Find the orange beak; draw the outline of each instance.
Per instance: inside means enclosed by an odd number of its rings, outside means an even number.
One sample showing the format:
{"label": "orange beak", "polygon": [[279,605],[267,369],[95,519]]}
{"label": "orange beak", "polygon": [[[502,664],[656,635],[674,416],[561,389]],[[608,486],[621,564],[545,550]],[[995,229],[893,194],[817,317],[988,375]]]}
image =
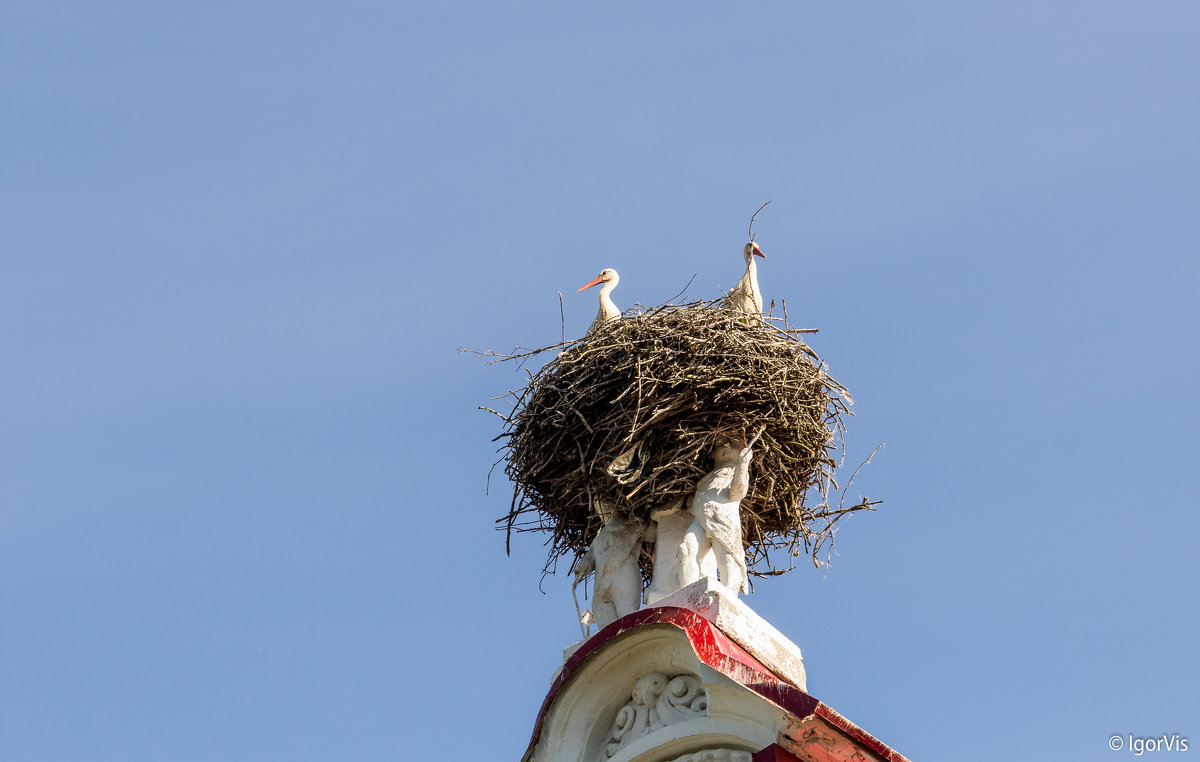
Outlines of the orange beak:
{"label": "orange beak", "polygon": [[580,292],[603,282],[603,276],[597,276],[597,277],[585,285],[576,290]]}
{"label": "orange beak", "polygon": [[760,247],[756,244],[752,244],[752,254],[761,258],[766,258]]}

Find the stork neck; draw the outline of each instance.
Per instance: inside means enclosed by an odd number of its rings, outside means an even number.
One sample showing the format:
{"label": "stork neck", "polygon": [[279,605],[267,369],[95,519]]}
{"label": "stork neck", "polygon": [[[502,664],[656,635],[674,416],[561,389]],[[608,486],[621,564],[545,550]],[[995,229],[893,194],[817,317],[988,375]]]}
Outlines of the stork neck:
{"label": "stork neck", "polygon": [[620,311],[611,297],[611,293],[615,288],[617,283],[613,281],[608,281],[603,284],[599,293],[599,299],[600,305],[599,314],[605,318],[610,319],[619,315]]}

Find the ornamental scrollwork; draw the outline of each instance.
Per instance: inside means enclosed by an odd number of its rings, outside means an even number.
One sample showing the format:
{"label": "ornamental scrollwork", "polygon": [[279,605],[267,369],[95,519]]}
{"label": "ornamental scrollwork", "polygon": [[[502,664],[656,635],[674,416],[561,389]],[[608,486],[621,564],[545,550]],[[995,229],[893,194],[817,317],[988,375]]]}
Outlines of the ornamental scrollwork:
{"label": "ornamental scrollwork", "polygon": [[706,716],[708,707],[706,692],[698,677],[686,674],[670,677],[660,672],[651,672],[638,679],[634,686],[630,701],[619,710],[613,723],[601,757],[601,762],[614,756],[625,746],[651,732],[683,720]]}

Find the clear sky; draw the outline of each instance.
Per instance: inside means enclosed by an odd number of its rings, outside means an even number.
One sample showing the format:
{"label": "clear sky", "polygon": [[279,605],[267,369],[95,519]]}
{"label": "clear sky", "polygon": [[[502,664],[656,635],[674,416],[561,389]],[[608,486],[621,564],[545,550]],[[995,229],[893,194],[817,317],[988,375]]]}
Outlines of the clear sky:
{"label": "clear sky", "polygon": [[557,341],[561,290],[568,334],[580,335],[596,313],[595,292],[573,293],[605,266],[620,270],[619,305],[662,302],[696,275],[690,294],[713,297],[740,277],[748,215],[770,198],[756,226],[765,297],[787,299],[793,323],[821,329],[812,343],[858,400],[848,443],[852,460],[888,442],[858,482],[882,509],[844,522],[828,576],[808,568],[759,583],[747,602],[805,650],[811,693],[913,759],[1116,759],[1109,736],[1181,734],[1200,750],[1197,385],[1200,269],[1200,6],[1193,2],[814,3],[80,3],[7,1],[0,26],[0,760],[424,760],[471,742],[490,760],[518,759],[563,648],[578,636],[566,574],[540,581],[541,538],[520,536],[509,559],[492,521],[507,510],[511,487],[498,474],[484,493],[498,423],[475,407],[523,382],[514,368],[489,366],[455,352]]}

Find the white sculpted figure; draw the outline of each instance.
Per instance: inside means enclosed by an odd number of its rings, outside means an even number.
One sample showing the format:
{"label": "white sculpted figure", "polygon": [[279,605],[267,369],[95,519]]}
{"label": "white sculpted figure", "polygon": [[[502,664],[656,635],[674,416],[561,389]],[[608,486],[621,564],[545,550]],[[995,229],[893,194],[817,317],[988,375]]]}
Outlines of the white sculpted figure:
{"label": "white sculpted figure", "polygon": [[[654,564],[651,584],[645,592],[645,603],[650,606],[683,586],[681,571],[683,560],[683,540],[687,530],[693,520],[692,514],[685,508],[684,499],[665,504],[651,511],[652,523],[646,528],[645,541],[654,543]],[[711,549],[700,557],[700,576],[717,577],[716,561]]]}
{"label": "white sculpted figure", "polygon": [[718,438],[713,449],[714,469],[699,482],[691,504],[693,520],[685,534],[681,546],[681,583],[685,586],[699,580],[704,573],[700,564],[705,554],[711,550],[715,555],[721,583],[733,593],[749,591],[740,517],[740,502],[749,492],[749,468],[753,453],[752,447],[757,437],[747,447],[727,438]]}
{"label": "white sculpted figure", "polygon": [[628,614],[635,612],[640,606],[642,579],[638,563],[644,531],[643,522],[624,516],[608,506],[599,503],[596,508],[604,523],[588,549],[575,565],[574,576],[577,583],[590,573],[595,573],[592,597],[592,614],[600,629]]}

